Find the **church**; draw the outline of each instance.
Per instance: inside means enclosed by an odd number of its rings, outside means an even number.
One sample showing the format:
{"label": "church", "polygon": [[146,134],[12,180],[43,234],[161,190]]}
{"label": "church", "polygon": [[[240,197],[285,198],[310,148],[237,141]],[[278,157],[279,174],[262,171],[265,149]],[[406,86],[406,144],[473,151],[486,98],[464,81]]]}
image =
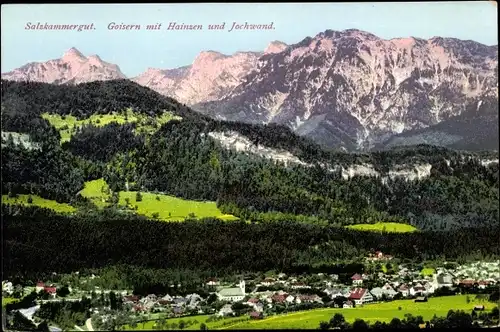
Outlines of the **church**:
{"label": "church", "polygon": [[238,285],[238,287],[227,288],[223,288],[218,291],[217,295],[219,300],[224,301],[238,302],[243,300],[246,294],[245,291],[245,281],[241,280]]}

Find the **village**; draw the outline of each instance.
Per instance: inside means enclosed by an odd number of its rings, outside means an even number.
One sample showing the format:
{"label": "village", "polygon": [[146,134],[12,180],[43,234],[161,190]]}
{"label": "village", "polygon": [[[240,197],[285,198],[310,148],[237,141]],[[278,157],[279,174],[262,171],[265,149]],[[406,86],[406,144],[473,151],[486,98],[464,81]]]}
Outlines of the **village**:
{"label": "village", "polygon": [[[478,294],[489,294],[493,289],[498,288],[500,279],[500,262],[477,262],[464,265],[452,264],[445,264],[441,267],[416,270],[401,264],[392,263],[393,257],[376,252],[365,258],[368,267],[364,273],[356,273],[340,278],[339,275],[322,273],[295,276],[278,273],[255,279],[241,279],[236,283],[214,278],[207,279],[203,286],[209,295],[204,297],[195,293],[182,295],[152,294],[145,296],[134,295],[131,290],[103,290],[96,287],[91,291],[73,288],[69,285],[47,284],[41,281],[34,287],[24,286],[23,294],[34,291],[43,295],[38,297],[36,306],[19,310],[28,320],[38,323],[37,312],[42,304],[53,301],[80,301],[83,297],[92,298],[108,296],[112,293],[121,301],[120,312],[128,315],[131,320],[138,321],[189,316],[194,318],[198,315],[212,315],[214,319],[239,316],[251,319],[262,319],[268,316],[288,312],[326,307],[331,308],[341,308],[347,310],[369,304],[404,299],[411,299],[415,302],[425,302],[431,297],[465,293]],[[103,300],[100,307],[91,307],[92,319],[87,319],[86,330],[101,329],[108,318],[117,313]],[[4,297],[11,297],[20,287],[7,281],[2,283]],[[482,310],[481,306],[471,306],[470,310]],[[385,271],[374,272],[380,268]],[[91,275],[92,279],[100,276]],[[82,330],[76,326],[75,330]]]}

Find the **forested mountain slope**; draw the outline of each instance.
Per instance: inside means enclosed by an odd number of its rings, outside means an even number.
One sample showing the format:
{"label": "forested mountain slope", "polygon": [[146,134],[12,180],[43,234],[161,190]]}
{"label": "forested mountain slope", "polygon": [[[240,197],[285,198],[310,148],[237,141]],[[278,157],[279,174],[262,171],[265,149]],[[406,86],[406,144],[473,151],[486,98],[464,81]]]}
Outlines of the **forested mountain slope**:
{"label": "forested mountain slope", "polygon": [[[28,150],[11,143],[2,150],[4,180],[2,184],[4,192],[32,193],[66,202],[75,200],[85,181],[104,177],[113,191],[139,189],[145,191],[157,191],[188,199],[217,201],[222,210],[250,220],[261,220],[279,212],[292,219],[298,215],[332,224],[370,223],[385,220],[411,223],[421,229],[442,229],[487,225],[498,221],[498,156],[494,153],[467,153],[429,146],[421,146],[362,154],[350,154],[325,150],[307,139],[294,134],[287,128],[277,125],[266,126],[218,121],[202,116],[176,101],[126,80],[79,84],[75,86],[60,86],[40,83],[2,82],[2,131],[28,134],[41,145],[41,150]],[[87,125],[76,131],[69,142],[60,144],[58,133],[41,114],[73,115],[80,120],[96,114],[122,113],[127,109],[146,116],[154,123],[156,117],[168,111],[178,116],[148,133],[137,131],[137,123],[130,119],[128,124],[120,125],[113,123],[102,126]],[[271,148],[280,153],[288,153],[289,160],[276,161],[276,152],[248,153],[248,146],[226,147],[216,133],[235,133],[244,137],[254,146]]]}

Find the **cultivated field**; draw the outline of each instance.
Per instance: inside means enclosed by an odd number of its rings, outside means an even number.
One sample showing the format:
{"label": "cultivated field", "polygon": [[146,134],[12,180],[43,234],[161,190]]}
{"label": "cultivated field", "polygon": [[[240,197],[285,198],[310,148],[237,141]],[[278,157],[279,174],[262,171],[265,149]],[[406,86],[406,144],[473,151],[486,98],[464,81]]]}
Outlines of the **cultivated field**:
{"label": "cultivated field", "polygon": [[150,134],[157,130],[163,124],[173,119],[182,119],[169,112],[165,112],[161,116],[155,117],[151,117],[144,115],[135,113],[131,110],[127,110],[122,113],[103,114],[95,114],[88,118],[80,120],[71,115],[63,116],[56,114],[43,113],[42,117],[47,120],[60,132],[61,138],[61,143],[69,141],[77,128],[87,124],[91,124],[98,127],[107,125],[114,122],[121,124],[136,122],[136,132],[146,133]]}
{"label": "cultivated field", "polygon": [[20,195],[11,198],[6,195],[2,195],[2,203],[5,204],[23,205],[26,206],[32,205],[51,209],[59,213],[72,213],[76,211],[76,208],[68,204],[64,203],[59,203],[54,200],[45,199],[35,195],[31,195],[32,199],[32,203],[29,205],[28,200],[29,195]]}
{"label": "cultivated field", "polygon": [[346,227],[357,230],[369,231],[388,232],[395,232],[399,233],[412,232],[417,231],[417,228],[411,225],[399,223],[393,223],[389,222],[385,223],[381,222],[380,223],[370,224],[362,224],[350,225]]}
{"label": "cultivated field", "polygon": [[[479,302],[474,299],[474,295],[470,295],[470,304],[466,300],[466,295],[456,295],[453,296],[430,298],[428,302],[420,303],[416,303],[412,300],[400,300],[391,302],[376,304],[368,304],[363,307],[359,307],[350,309],[319,309],[285,314],[274,316],[261,320],[252,320],[223,327],[229,329],[317,329],[321,321],[329,321],[335,313],[339,312],[343,314],[347,321],[353,322],[357,317],[374,324],[377,320],[383,322],[389,322],[395,317],[403,319],[405,314],[411,314],[415,316],[421,315],[424,320],[430,320],[434,315],[441,316],[446,316],[450,309],[457,310],[463,310],[470,312],[476,304],[483,304],[487,310],[491,310],[496,304],[484,301]],[[397,309],[401,306],[401,310]]]}

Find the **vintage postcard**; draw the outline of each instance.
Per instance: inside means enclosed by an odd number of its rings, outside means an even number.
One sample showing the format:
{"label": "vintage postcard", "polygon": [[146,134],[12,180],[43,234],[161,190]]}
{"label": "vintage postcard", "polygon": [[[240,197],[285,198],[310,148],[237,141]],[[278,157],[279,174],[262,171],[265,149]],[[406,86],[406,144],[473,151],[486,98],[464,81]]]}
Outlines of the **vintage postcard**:
{"label": "vintage postcard", "polygon": [[499,187],[498,58],[497,5],[495,1],[431,2],[92,4],[7,4],[1,8],[2,268],[2,312],[4,331],[206,330],[275,329],[460,328],[499,327],[500,252]]}

